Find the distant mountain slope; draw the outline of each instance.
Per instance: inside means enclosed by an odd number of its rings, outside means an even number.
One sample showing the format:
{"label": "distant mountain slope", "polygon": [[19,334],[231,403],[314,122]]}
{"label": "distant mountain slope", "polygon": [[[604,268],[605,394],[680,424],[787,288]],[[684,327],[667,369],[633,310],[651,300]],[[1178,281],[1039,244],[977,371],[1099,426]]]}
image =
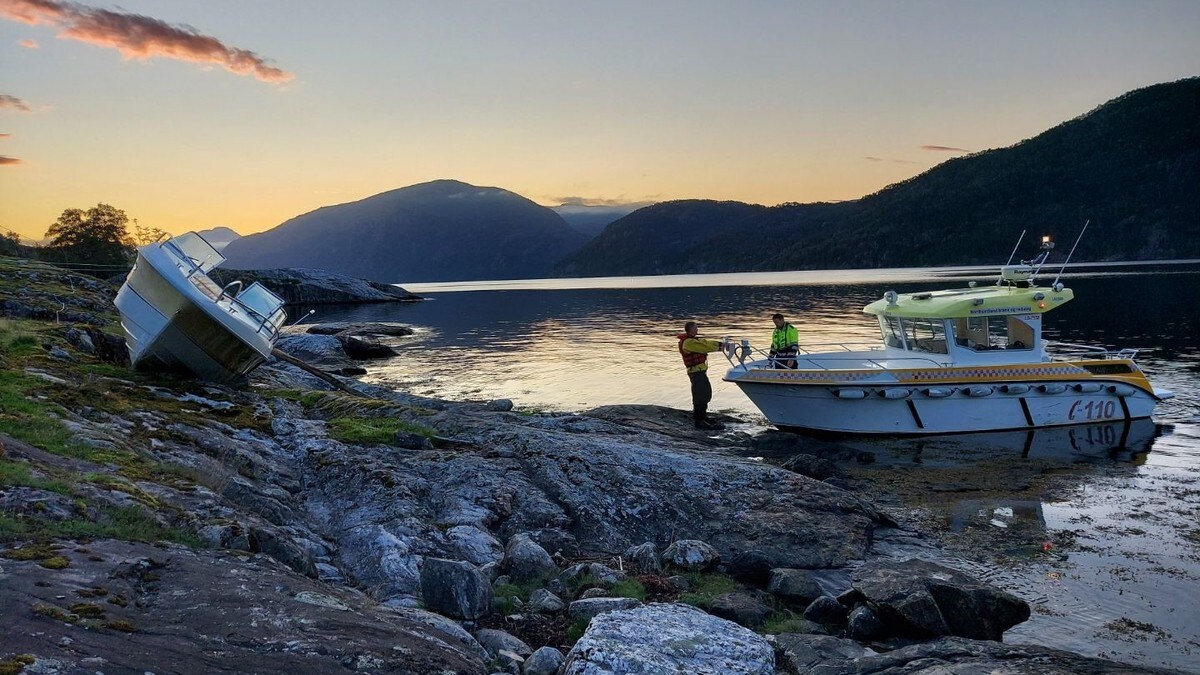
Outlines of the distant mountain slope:
{"label": "distant mountain slope", "polygon": [[585,205],[565,204],[550,208],[563,218],[571,228],[584,234],[590,239],[600,234],[606,226],[645,205],[621,205],[617,206],[605,205],[589,206]]}
{"label": "distant mountain slope", "polygon": [[387,283],[539,277],[547,274],[554,262],[581,246],[588,238],[570,228],[556,213],[516,194],[495,187],[479,187],[452,180],[439,180],[382,193],[356,202],[321,208],[290,220],[266,232],[236,239],[224,251],[228,268],[247,269],[309,267]]}
{"label": "distant mountain slope", "polygon": [[196,232],[205,239],[210,244],[219,251],[222,251],[230,242],[241,237],[236,231],[224,226],[219,226]]}
{"label": "distant mountain slope", "polygon": [[953,159],[915,177],[858,200],[833,204],[794,204],[766,207],[725,202],[685,201],[664,203],[638,211],[608,226],[600,236],[562,261],[555,270],[561,275],[583,276],[829,268],[865,268],[984,263],[1006,258],[1022,228],[1033,236],[1048,234],[1068,242],[1089,218],[1092,223],[1075,260],[1101,260],[1200,257],[1200,77],[1135,90],[1033,138],[1010,147]]}

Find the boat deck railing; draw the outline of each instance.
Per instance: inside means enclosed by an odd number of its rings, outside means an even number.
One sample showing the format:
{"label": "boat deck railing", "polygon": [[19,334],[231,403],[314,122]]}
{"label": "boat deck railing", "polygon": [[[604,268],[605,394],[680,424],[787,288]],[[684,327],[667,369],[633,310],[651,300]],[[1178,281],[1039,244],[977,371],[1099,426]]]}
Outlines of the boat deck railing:
{"label": "boat deck railing", "polygon": [[213,302],[235,315],[241,310],[243,322],[254,328],[256,333],[265,334],[270,340],[277,334],[286,318],[283,300],[257,281],[243,289],[241,281],[236,281],[222,288],[206,274],[226,259],[203,238],[193,232],[170,239],[161,246],[174,257],[184,277]]}
{"label": "boat deck railing", "polygon": [[1046,353],[1054,360],[1099,360],[1122,359],[1134,360],[1140,350],[1131,348],[1111,350],[1105,347],[1101,346],[1059,342],[1045,342]]}
{"label": "boat deck railing", "polygon": [[[951,367],[955,364],[942,362],[931,358],[916,356],[887,357],[882,354],[883,349],[877,346],[849,343],[825,343],[799,347],[797,355],[778,357],[744,342],[724,354],[732,367],[748,370],[787,370],[800,369],[830,371],[871,369],[886,370],[900,367],[915,368],[933,368]],[[838,354],[836,350],[842,350],[846,355]],[[872,352],[878,352],[880,356],[875,356]]]}

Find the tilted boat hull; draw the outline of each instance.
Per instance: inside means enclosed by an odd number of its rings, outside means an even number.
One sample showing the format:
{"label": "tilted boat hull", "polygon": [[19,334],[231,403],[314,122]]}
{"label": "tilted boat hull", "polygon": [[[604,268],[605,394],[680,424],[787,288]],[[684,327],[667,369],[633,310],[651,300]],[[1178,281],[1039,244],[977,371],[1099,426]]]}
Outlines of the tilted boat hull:
{"label": "tilted boat hull", "polygon": [[132,364],[137,368],[188,371],[204,379],[216,382],[237,381],[262,363],[270,353],[272,341],[230,318],[225,311],[191,281],[177,273],[170,261],[150,250],[148,255],[139,249],[137,263],[118,293],[115,303],[120,313]]}
{"label": "tilted boat hull", "polygon": [[731,378],[774,425],[786,429],[801,429],[843,433],[880,434],[933,434],[1050,427],[1144,418],[1151,416],[1158,399],[1154,394],[1121,382],[1089,379],[1071,381],[999,383],[941,382],[924,386],[864,386],[860,383],[814,384],[809,385],[741,382]]}

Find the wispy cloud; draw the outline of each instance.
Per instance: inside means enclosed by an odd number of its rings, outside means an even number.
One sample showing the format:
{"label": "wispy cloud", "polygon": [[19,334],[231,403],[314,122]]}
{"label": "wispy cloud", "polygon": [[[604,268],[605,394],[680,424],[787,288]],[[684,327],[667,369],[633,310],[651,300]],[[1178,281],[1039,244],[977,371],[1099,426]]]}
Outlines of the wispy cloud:
{"label": "wispy cloud", "polygon": [[971,153],[970,150],[955,147],[938,145],[923,145],[919,147],[923,150],[941,152]]}
{"label": "wispy cloud", "polygon": [[283,83],[292,80],[294,75],[271,65],[252,51],[227,46],[215,37],[205,35],[187,25],[174,25],[146,16],[88,7],[77,3],[58,0],[0,0],[0,17],[33,25],[51,25],[61,27],[58,37],[115,49],[126,59],[148,59],[156,56],[203,64],[216,64],[235,74],[252,76],[267,83]]}
{"label": "wispy cloud", "polygon": [[29,39],[23,39],[18,44],[22,47],[30,49],[39,49],[39,44],[35,40]]}
{"label": "wispy cloud", "polygon": [[0,166],[16,165],[21,163],[21,160],[16,158],[4,156],[0,156]]}
{"label": "wispy cloud", "polygon": [[10,134],[6,133],[0,133],[0,139],[6,139],[10,137]]}
{"label": "wispy cloud", "polygon": [[908,160],[885,158],[871,156],[867,156],[863,158],[872,162],[886,162],[890,163],[913,164],[918,164],[919,162]]}
{"label": "wispy cloud", "polygon": [[580,206],[587,207],[610,206],[626,206],[641,207],[656,203],[657,199],[652,197],[646,197],[638,199],[618,198],[593,198],[576,196],[546,197],[547,201],[556,201],[561,206]]}
{"label": "wispy cloud", "polygon": [[4,94],[0,94],[0,109],[10,109],[22,112],[32,112],[31,107],[21,99],[15,96]]}

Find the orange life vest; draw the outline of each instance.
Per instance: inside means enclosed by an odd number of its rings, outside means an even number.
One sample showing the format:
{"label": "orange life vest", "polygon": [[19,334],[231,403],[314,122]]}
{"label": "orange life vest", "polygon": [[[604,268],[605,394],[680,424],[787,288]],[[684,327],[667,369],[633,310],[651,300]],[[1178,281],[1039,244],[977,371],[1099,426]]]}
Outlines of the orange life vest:
{"label": "orange life vest", "polygon": [[693,367],[707,362],[707,353],[698,353],[685,350],[683,346],[685,340],[689,338],[685,332],[677,335],[679,342],[678,348],[683,360],[685,367],[690,370]]}

